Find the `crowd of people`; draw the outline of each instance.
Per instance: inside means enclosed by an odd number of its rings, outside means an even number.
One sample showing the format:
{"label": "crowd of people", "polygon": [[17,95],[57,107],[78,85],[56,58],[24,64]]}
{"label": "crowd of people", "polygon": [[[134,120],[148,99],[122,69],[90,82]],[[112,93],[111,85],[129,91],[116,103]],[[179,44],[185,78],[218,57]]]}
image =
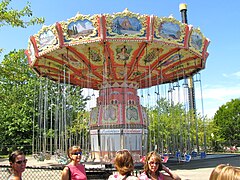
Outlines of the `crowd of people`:
{"label": "crowd of people", "polygon": [[[144,169],[140,174],[136,175],[133,174],[134,170],[134,165],[133,158],[131,154],[127,149],[117,151],[114,161],[114,165],[116,169],[116,172],[109,176],[108,180],[181,180],[180,176],[173,172],[166,166],[162,164],[162,160],[161,156],[156,151],[152,151],[147,154],[144,164]],[[62,172],[61,180],[87,180],[87,177],[84,165],[79,162],[81,162],[82,152],[81,148],[78,146],[73,146],[68,149],[69,164],[65,166]],[[23,152],[19,150],[16,150],[9,155],[9,161],[11,168],[11,173],[7,180],[22,180],[22,173],[25,171],[27,160]],[[209,180],[240,180],[240,168],[226,164],[220,164],[212,171]]]}

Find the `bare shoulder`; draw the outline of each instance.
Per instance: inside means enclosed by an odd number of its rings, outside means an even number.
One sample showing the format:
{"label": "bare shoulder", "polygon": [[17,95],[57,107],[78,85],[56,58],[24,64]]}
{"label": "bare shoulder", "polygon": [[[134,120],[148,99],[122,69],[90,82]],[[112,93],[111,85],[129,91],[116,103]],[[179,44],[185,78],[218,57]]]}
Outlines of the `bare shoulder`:
{"label": "bare shoulder", "polygon": [[66,165],[66,168],[65,166],[62,172],[61,180],[68,180],[69,178],[69,170],[67,169],[69,169]]}
{"label": "bare shoulder", "polygon": [[10,180],[21,180],[21,178],[17,176],[13,176]]}
{"label": "bare shoulder", "polygon": [[127,180],[138,180],[138,177],[134,176],[131,176],[127,177]]}
{"label": "bare shoulder", "polygon": [[67,166],[65,166],[63,170],[68,170],[70,168]]}
{"label": "bare shoulder", "polygon": [[66,165],[63,170],[63,172],[68,172],[69,169]]}

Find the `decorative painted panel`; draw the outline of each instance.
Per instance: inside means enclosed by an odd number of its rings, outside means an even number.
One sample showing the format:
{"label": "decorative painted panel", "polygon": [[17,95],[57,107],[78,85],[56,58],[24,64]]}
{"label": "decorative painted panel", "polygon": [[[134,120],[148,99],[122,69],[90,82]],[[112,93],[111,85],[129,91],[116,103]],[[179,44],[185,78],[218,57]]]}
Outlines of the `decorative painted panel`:
{"label": "decorative painted panel", "polygon": [[145,37],[146,31],[146,15],[141,15],[128,11],[128,9],[126,9],[122,12],[116,13],[112,15],[104,15],[106,16],[107,26],[107,37],[110,38],[114,36],[117,37],[133,37],[137,38],[141,37]]}
{"label": "decorative painted panel", "polygon": [[131,106],[127,106],[126,109],[126,122],[129,123],[140,123],[140,120],[137,106],[129,105]]}

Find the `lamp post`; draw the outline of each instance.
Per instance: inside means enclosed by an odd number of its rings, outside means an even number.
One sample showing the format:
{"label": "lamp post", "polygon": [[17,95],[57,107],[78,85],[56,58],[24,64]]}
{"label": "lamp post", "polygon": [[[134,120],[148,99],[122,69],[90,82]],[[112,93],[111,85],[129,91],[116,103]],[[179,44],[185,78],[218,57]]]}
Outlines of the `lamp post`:
{"label": "lamp post", "polygon": [[[198,124],[196,116],[196,110],[195,93],[193,80],[193,76],[189,76],[188,79],[188,94],[189,106],[189,110],[193,110],[194,116],[193,118],[195,118],[196,124],[196,140],[197,152],[199,152],[199,147],[198,130]],[[188,24],[187,17],[187,4],[181,3],[179,6],[180,11],[181,13],[182,23],[184,23]]]}

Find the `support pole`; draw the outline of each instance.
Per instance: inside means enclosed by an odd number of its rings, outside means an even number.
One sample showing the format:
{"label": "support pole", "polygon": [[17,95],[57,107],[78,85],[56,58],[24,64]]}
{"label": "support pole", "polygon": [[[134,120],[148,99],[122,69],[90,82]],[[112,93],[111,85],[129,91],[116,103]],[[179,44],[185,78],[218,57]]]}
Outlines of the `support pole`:
{"label": "support pole", "polygon": [[[195,92],[193,80],[193,76],[189,76],[191,77],[188,77],[188,95],[189,105],[189,109],[191,112],[192,110],[194,114],[193,118],[195,119],[196,123],[196,142],[197,150],[199,153],[199,148],[198,131],[198,124],[196,116],[196,107],[195,96]],[[179,5],[179,7],[181,14],[182,19],[182,23],[188,24],[187,17],[187,4],[182,3],[182,4]]]}

